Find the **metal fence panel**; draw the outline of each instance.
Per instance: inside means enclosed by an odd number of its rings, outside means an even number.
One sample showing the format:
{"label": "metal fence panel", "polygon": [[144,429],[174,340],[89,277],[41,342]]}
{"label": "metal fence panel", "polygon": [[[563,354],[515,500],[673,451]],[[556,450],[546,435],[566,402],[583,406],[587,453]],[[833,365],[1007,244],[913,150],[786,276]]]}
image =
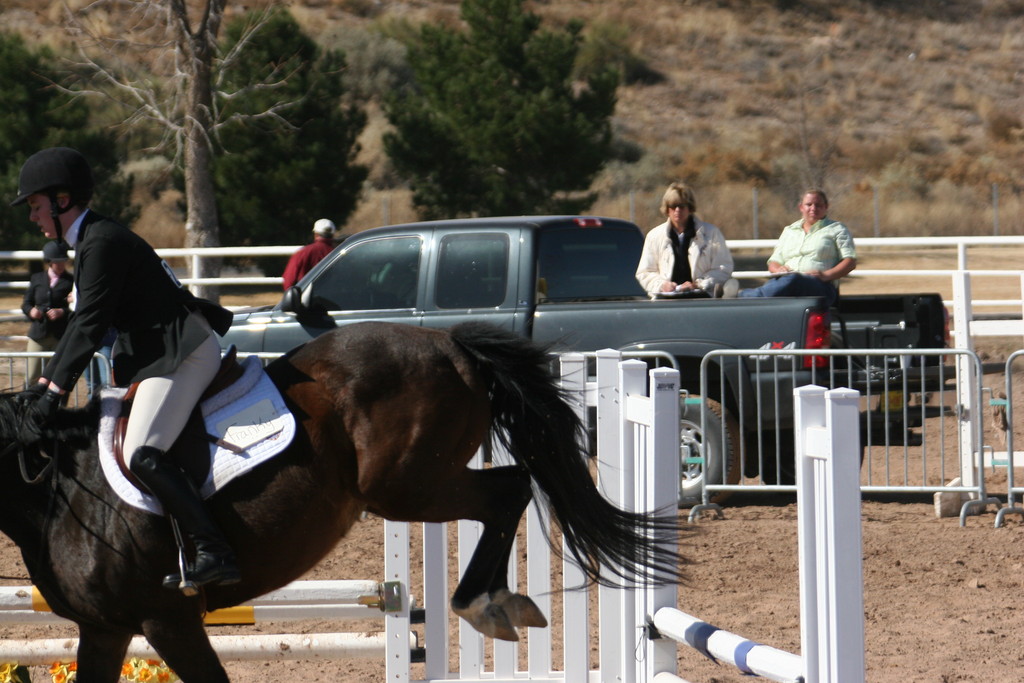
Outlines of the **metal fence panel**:
{"label": "metal fence panel", "polygon": [[[720,417],[706,400],[702,400],[701,419],[703,437],[702,465],[715,476],[704,481],[703,501],[690,514],[717,507],[712,500],[724,492],[795,492],[792,391],[797,386],[847,387],[860,391],[860,434],[863,447],[860,489],[864,492],[960,492],[975,505],[998,502],[986,495],[984,457],[986,450],[983,430],[972,427],[983,391],[980,359],[973,351],[961,349],[870,350],[840,349],[810,351],[781,349],[777,350],[722,350],[709,353],[701,363],[701,397],[723,398]],[[726,460],[730,443],[738,453],[739,472]],[[972,387],[961,386],[968,375],[975,379]],[[961,437],[965,429],[971,432],[968,440]],[[963,372],[962,367],[973,367],[974,373]],[[968,401],[961,399],[966,389]]]}

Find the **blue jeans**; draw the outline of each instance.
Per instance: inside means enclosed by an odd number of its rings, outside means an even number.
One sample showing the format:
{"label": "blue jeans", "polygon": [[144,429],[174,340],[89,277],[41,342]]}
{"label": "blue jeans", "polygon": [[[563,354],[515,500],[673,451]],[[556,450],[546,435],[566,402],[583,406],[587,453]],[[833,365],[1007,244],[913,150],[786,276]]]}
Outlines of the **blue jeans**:
{"label": "blue jeans", "polygon": [[84,372],[84,376],[88,389],[89,399],[102,388],[112,384],[112,379],[108,364],[111,356],[112,348],[109,346],[102,346],[96,351],[106,358],[108,363],[104,363],[94,358],[89,363],[86,367]]}
{"label": "blue jeans", "polygon": [[834,305],[838,297],[838,290],[831,282],[824,282],[815,277],[799,273],[790,273],[770,280],[760,287],[741,290],[737,296],[742,297],[816,296],[824,298],[826,306],[830,307]]}

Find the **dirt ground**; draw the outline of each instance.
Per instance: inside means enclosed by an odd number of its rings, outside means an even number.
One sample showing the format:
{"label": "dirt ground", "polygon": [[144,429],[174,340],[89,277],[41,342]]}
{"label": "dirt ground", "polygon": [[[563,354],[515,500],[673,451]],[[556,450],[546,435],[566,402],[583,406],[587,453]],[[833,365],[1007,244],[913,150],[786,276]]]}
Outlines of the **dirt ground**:
{"label": "dirt ground", "polygon": [[[876,683],[927,683],[1020,681],[1024,653],[1017,635],[1024,626],[1024,518],[1010,515],[1002,528],[994,528],[995,508],[991,507],[961,527],[958,518],[936,518],[931,494],[870,495],[863,498],[863,565],[867,680]],[[690,582],[679,591],[679,607],[725,629],[777,648],[798,653],[800,648],[797,560],[796,503],[792,494],[734,496],[724,508],[724,519],[700,519],[688,544]],[[300,682],[384,680],[384,663],[373,660],[225,664],[234,681],[281,680]],[[382,521],[371,518],[358,526],[307,578],[372,578],[382,576]],[[738,683],[749,680],[727,666],[708,661],[693,650],[679,648],[679,674],[693,682]],[[17,549],[5,538],[0,538],[0,576],[6,585],[22,585],[29,582]],[[286,625],[269,624],[252,627],[247,633],[350,631],[347,623],[306,622]],[[70,626],[0,626],[0,638],[59,637],[74,635]],[[990,358],[1004,357],[1008,351],[1021,346],[1014,339],[981,344]],[[50,680],[44,668],[32,668],[34,681]],[[211,633],[239,632],[238,627],[210,627]],[[374,622],[359,623],[355,629],[375,630]],[[909,284],[906,291],[923,289]]]}
{"label": "dirt ground", "polygon": [[[1001,529],[993,528],[993,513],[969,518],[965,528],[954,518],[936,519],[930,499],[867,497],[863,503],[863,558],[867,681],[878,683],[949,683],[957,681],[989,682],[1018,680],[1023,655],[1016,634],[1024,625],[1024,614],[1018,602],[1024,580],[1024,526],[1018,516]],[[800,653],[799,597],[797,571],[796,504],[790,495],[736,499],[724,511],[725,518],[697,522],[698,532],[688,545],[688,555],[693,558],[689,584],[680,590],[679,608],[724,628],[771,646]],[[225,667],[234,681],[281,680],[309,683],[325,681],[384,681],[384,664],[379,660],[296,662],[228,662]],[[382,575],[381,544],[384,530],[381,520],[371,519],[359,525],[307,578],[372,578]],[[687,648],[679,648],[679,670],[687,680],[714,683],[742,683],[748,680],[729,666],[716,664]],[[269,633],[379,630],[379,623],[303,622],[246,627],[210,627],[210,633]],[[6,585],[28,584],[17,549],[4,537],[0,546],[0,573]],[[0,638],[60,638],[75,635],[71,627],[2,626]],[[49,680],[44,668],[32,667],[35,682]]]}

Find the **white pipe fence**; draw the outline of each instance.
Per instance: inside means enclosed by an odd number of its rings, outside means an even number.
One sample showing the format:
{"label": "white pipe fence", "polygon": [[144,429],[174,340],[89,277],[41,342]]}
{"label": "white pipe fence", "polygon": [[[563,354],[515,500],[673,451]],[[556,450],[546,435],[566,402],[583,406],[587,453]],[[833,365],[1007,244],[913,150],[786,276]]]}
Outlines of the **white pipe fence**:
{"label": "white pipe fence", "polygon": [[[183,284],[246,285],[261,286],[280,285],[280,276],[260,275],[214,278],[197,278],[192,276],[198,271],[198,262],[204,258],[290,256],[303,245],[277,246],[178,248],[163,248],[155,250],[161,258],[184,261],[187,265],[180,279]],[[868,250],[894,248],[914,249],[955,248],[957,255],[956,270],[969,270],[969,249],[979,247],[1024,246],[1024,236],[949,236],[945,237],[859,237],[856,241],[858,249]],[[899,269],[857,269],[851,277],[876,277],[897,278],[930,275],[942,276],[952,274],[952,269],[913,270]],[[771,251],[778,240],[774,239],[729,239],[726,243],[733,253]],[[0,261],[39,261],[42,253],[36,250],[0,251]],[[1019,269],[973,271],[976,275],[995,276],[1022,275],[1024,271]],[[27,280],[0,281],[0,289],[23,289],[27,287]],[[768,275],[766,270],[736,271],[736,277],[762,277]],[[74,258],[73,250],[69,255]]]}

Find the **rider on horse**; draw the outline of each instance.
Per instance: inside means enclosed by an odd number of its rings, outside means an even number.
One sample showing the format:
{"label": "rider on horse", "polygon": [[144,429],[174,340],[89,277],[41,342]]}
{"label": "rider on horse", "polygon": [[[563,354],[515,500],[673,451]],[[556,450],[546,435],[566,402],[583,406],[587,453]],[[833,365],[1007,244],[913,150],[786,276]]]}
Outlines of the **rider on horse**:
{"label": "rider on horse", "polygon": [[[221,353],[214,331],[224,334],[232,317],[226,309],[194,296],[182,286],[148,243],[124,226],[87,208],[93,194],[93,176],[87,160],[73,148],[47,148],[29,157],[20,171],[18,194],[11,205],[29,204],[30,218],[50,240],[67,241],[75,251],[74,282],[77,302],[67,329],[38,382],[20,396],[27,405],[21,436],[24,443],[38,443],[67,391],[73,387],[112,325],[119,332],[113,350],[114,383],[123,386],[139,382],[123,443],[124,453],[131,453],[129,469],[191,537],[197,550],[195,560],[184,578],[196,585],[236,583],[241,579],[233,551],[210,516],[193,482],[165,455],[183,429],[192,410],[219,368]],[[177,585],[177,576],[170,575],[164,582]]]}

